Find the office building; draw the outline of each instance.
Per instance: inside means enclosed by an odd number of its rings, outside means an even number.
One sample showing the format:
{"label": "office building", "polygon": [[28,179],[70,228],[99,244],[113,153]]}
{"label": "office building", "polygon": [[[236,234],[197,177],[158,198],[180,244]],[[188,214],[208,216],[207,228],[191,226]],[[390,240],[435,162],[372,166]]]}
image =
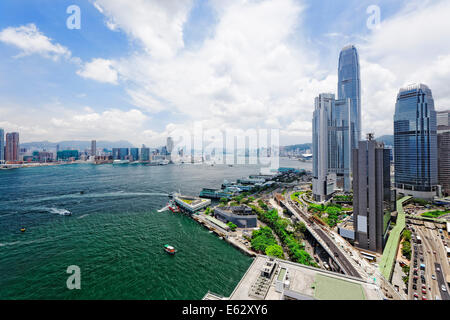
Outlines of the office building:
{"label": "office building", "polygon": [[397,98],[394,119],[394,151],[395,173],[395,186],[398,193],[424,199],[432,199],[437,193],[438,178],[437,141],[437,123],[433,97],[430,89],[425,84],[417,84],[400,89]]}
{"label": "office building", "polygon": [[172,137],[169,137],[167,138],[166,149],[169,156],[172,152],[174,147],[174,143]]}
{"label": "office building", "polygon": [[19,133],[15,132],[11,133],[7,133],[6,135],[5,154],[5,161],[19,161]]}
{"label": "office building", "polygon": [[96,140],[92,140],[91,143],[91,150],[90,155],[95,157],[97,152],[95,151],[97,151]]}
{"label": "office building", "polygon": [[139,148],[130,148],[130,160],[133,161],[139,161]]}
{"label": "office building", "polygon": [[150,149],[145,147],[145,146],[141,148],[140,157],[140,161],[145,162],[151,161],[150,160]]}
{"label": "office building", "polygon": [[128,160],[129,154],[129,149],[127,148],[113,148],[112,150],[113,160]]}
{"label": "office building", "polygon": [[353,144],[352,141],[352,135],[350,131],[350,127],[352,111],[350,99],[344,99],[335,101],[328,119],[328,167],[329,173],[332,173],[336,175],[336,187],[347,192],[351,191],[351,160]]}
{"label": "office building", "polygon": [[4,131],[1,127],[0,129],[0,161],[4,161],[5,159],[5,144],[4,135]]}
{"label": "office building", "polygon": [[250,207],[243,205],[242,206],[220,207],[215,208],[214,213],[214,217],[226,223],[230,222],[234,224],[239,228],[257,228],[257,216]]}
{"label": "office building", "polygon": [[361,134],[361,91],[359,57],[355,47],[351,45],[343,48],[339,56],[338,79],[338,100],[331,94],[323,94],[316,98],[316,110],[318,110],[317,104],[328,104],[322,111],[318,111],[314,117],[313,134],[313,145],[316,144],[316,150],[321,153],[313,160],[313,164],[317,166],[315,184],[318,198],[325,199],[330,196],[330,191],[325,190],[332,187],[348,192],[352,190],[351,180],[352,172],[352,149],[356,148]]}
{"label": "office building", "polygon": [[74,161],[79,159],[79,151],[77,150],[65,150],[61,151],[58,151],[57,154],[57,158],[58,160],[69,161]]}
{"label": "office building", "polygon": [[369,134],[367,141],[360,141],[357,149],[353,149],[353,206],[354,208],[353,219],[355,234],[355,245],[360,248],[375,252],[382,253],[387,236],[390,217],[391,205],[390,176],[390,153],[388,149],[384,148],[384,144],[378,142],[373,139],[373,135]]}
{"label": "office building", "polygon": [[438,183],[442,188],[442,192],[444,196],[450,196],[450,110],[446,111],[437,112],[437,119],[438,125],[437,129],[438,157]]}
{"label": "office building", "polygon": [[359,56],[356,47],[352,45],[350,45],[343,48],[340,53],[338,72],[338,100],[345,100],[350,99],[349,126],[350,135],[352,144],[351,149],[356,148],[358,143],[361,139],[361,94],[360,71]]}
{"label": "office building", "polygon": [[320,94],[315,101],[315,110],[313,114],[313,140],[312,144],[313,152],[313,196],[315,201],[326,201],[331,197],[335,187],[335,176],[329,174],[329,168],[328,164],[329,154],[329,140],[328,121],[335,103],[335,99],[333,94]]}
{"label": "office building", "polygon": [[448,111],[438,111],[436,112],[437,122],[437,126],[450,126],[450,110],[446,110]]}

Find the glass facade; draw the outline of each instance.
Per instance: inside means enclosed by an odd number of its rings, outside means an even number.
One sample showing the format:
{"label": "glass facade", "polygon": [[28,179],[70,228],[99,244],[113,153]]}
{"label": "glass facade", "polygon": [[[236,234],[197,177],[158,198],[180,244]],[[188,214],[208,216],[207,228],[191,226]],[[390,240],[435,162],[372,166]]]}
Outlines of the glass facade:
{"label": "glass facade", "polygon": [[113,148],[112,152],[114,161],[115,160],[127,160],[129,153],[129,149],[127,148]]}
{"label": "glass facade", "polygon": [[394,119],[394,150],[395,172],[395,186],[400,189],[424,192],[430,192],[435,190],[438,178],[437,171],[437,124],[435,108],[431,90],[426,85],[420,84],[402,88],[398,94]]}
{"label": "glass facade", "polygon": [[338,76],[338,99],[343,100],[350,99],[349,127],[350,131],[352,145],[350,150],[357,147],[358,143],[361,139],[361,94],[360,71],[359,56],[356,47],[352,45],[342,48],[339,59]]}
{"label": "glass facade", "polygon": [[139,149],[137,148],[131,148],[130,150],[130,154],[132,158],[132,161],[138,161],[139,159]]}
{"label": "glass facade", "polygon": [[141,148],[141,153],[140,160],[143,161],[150,161],[150,149],[148,148]]}
{"label": "glass facade", "polygon": [[[361,107],[360,72],[359,58],[357,50],[353,45],[342,48],[339,58],[338,77],[338,99],[336,100],[333,94],[323,94],[318,97],[316,101],[316,110],[313,121],[313,154],[321,150],[319,143],[325,143],[327,150],[325,162],[327,167],[327,174],[331,174],[335,175],[336,183],[337,187],[346,191],[351,191],[352,154],[352,149],[357,148],[361,133]],[[327,99],[332,100],[326,110],[325,109],[327,120],[319,123],[318,117],[319,113],[317,103],[321,103],[322,99]],[[319,176],[318,168],[323,167],[321,163],[323,156],[319,156],[313,157],[313,171],[314,176]],[[320,134],[328,136],[326,139],[320,139],[322,142],[317,138]]]}
{"label": "glass facade", "polygon": [[337,178],[337,186],[347,191],[351,191],[351,186],[350,175],[351,169],[352,143],[350,133],[350,121],[352,112],[350,99],[344,99],[340,100],[336,100],[329,116],[328,126],[329,136],[328,144],[329,152],[328,163],[329,171],[336,174]]}

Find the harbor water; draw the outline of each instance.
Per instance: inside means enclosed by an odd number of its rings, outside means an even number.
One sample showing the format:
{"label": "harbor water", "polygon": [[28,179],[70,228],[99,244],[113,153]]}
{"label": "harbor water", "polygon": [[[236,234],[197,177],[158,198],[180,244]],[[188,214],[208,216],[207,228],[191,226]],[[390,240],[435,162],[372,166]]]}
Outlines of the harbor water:
{"label": "harbor water", "polygon": [[[227,296],[234,288],[251,263],[251,259],[204,228],[189,217],[168,211],[157,212],[167,204],[169,192],[176,191],[189,195],[198,195],[202,188],[219,188],[224,179],[232,181],[259,172],[259,166],[193,165],[189,164],[161,166],[123,165],[91,165],[79,164],[0,171],[0,299],[201,299],[208,290]],[[75,265],[81,269],[81,290],[68,290],[66,283],[68,278],[67,267]],[[281,165],[309,169],[310,165],[296,161],[284,160]],[[163,250],[166,243],[177,248],[176,256],[169,255]]]}

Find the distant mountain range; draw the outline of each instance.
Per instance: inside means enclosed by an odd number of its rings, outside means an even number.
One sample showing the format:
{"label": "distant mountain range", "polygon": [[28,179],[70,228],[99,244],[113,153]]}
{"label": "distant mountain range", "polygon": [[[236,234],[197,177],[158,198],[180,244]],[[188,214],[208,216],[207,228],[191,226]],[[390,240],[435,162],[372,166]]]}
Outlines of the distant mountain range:
{"label": "distant mountain range", "polygon": [[303,144],[299,144],[295,145],[285,146],[279,147],[286,152],[290,152],[296,150],[305,150],[312,149],[312,144],[310,143],[307,143]]}
{"label": "distant mountain range", "polygon": [[[80,150],[91,149],[91,141],[64,141],[58,142],[40,141],[42,142],[37,142],[21,143],[20,146],[21,148],[34,149],[55,149],[58,144],[60,150],[71,149]],[[130,148],[134,147],[130,142],[126,141],[117,141],[113,142],[109,141],[97,141],[97,148],[104,148],[108,149],[117,148]]]}
{"label": "distant mountain range", "polygon": [[394,136],[392,135],[384,135],[375,139],[379,142],[383,142],[386,146],[394,146]]}

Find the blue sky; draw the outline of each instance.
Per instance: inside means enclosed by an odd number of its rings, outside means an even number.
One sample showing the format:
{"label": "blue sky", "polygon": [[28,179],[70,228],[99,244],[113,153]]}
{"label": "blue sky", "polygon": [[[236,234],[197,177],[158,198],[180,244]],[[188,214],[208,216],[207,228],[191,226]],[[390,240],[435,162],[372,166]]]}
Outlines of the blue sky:
{"label": "blue sky", "polygon": [[[438,110],[450,106],[450,44],[442,39],[450,39],[450,6],[447,1],[267,0],[196,0],[176,1],[138,0],[134,1],[114,0],[55,1],[51,0],[2,0],[0,4],[0,124],[7,131],[19,131],[23,142],[42,140],[89,139],[128,140],[135,144],[159,145],[172,130],[190,128],[194,122],[206,128],[232,129],[279,128],[282,145],[311,141],[311,119],[315,97],[321,92],[336,92],[338,54],[343,46],[353,42],[360,51],[363,92],[363,132],[373,131],[379,135],[391,133],[396,91],[402,86],[414,82],[426,82],[433,91]],[[66,8],[77,4],[81,10],[81,30],[68,30]],[[380,6],[381,23],[378,29],[368,29],[366,22],[369,16],[366,11],[370,5]]]}

